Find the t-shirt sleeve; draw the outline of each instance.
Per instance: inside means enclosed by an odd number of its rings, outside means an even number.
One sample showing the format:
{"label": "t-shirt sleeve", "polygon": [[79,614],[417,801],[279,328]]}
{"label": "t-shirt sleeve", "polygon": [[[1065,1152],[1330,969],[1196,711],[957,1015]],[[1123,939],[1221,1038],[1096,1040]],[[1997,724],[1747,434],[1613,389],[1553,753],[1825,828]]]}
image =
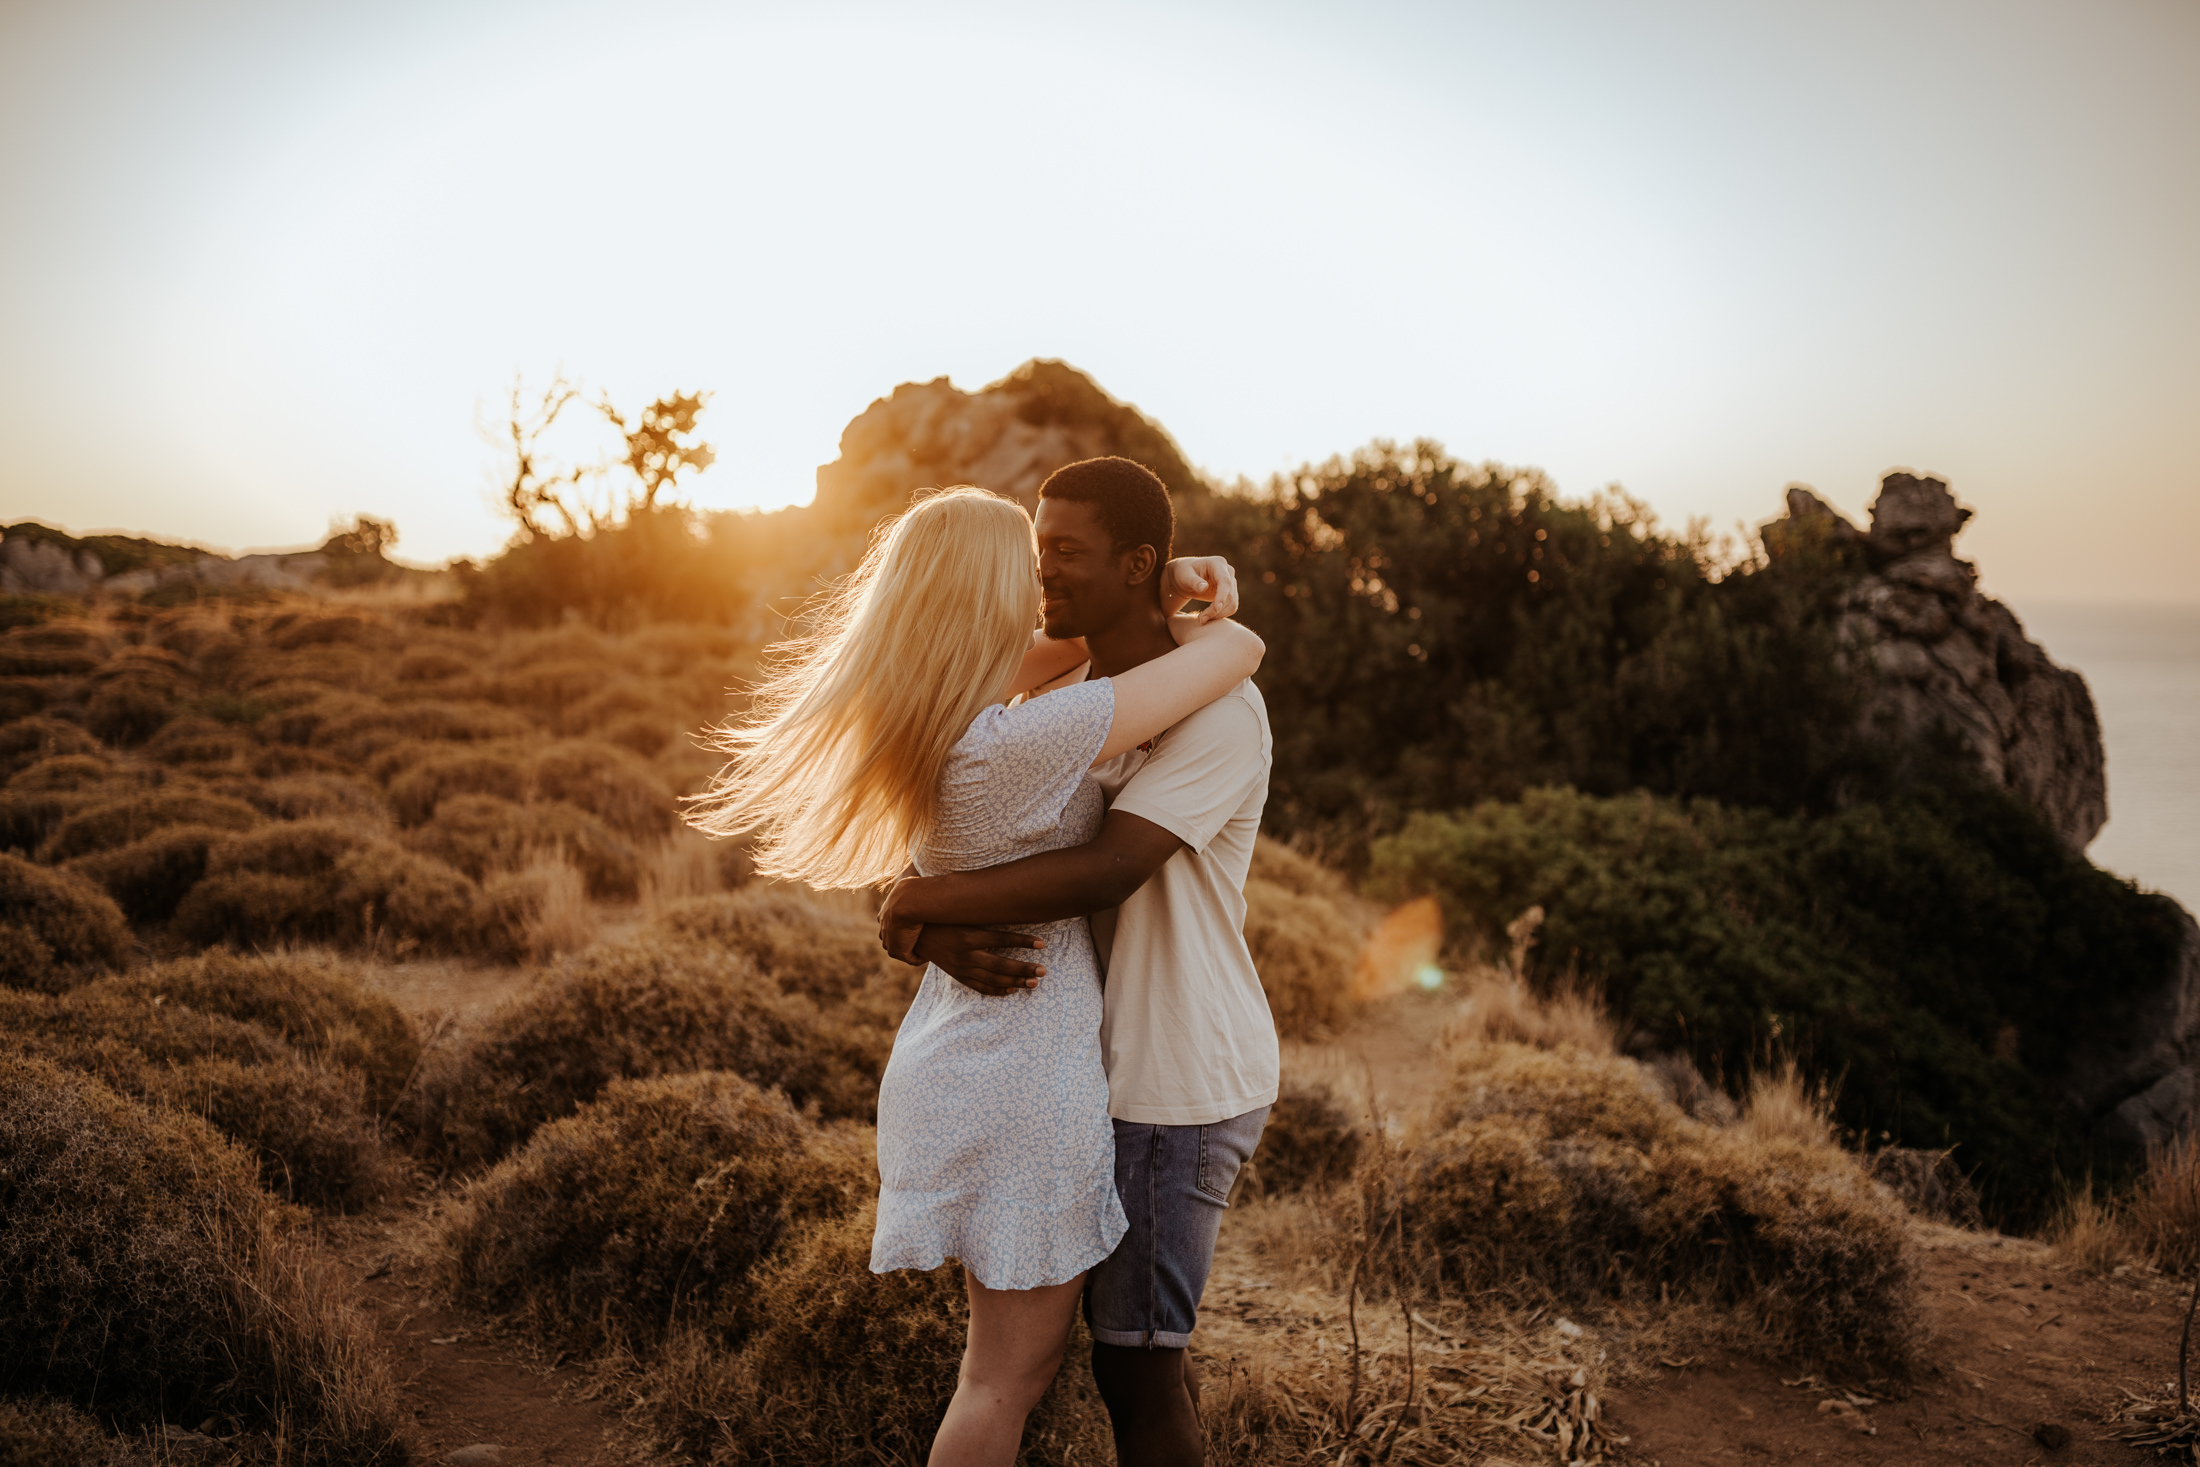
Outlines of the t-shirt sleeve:
{"label": "t-shirt sleeve", "polygon": [[928,844],[944,854],[978,854],[995,851],[1058,824],[1106,739],[1114,721],[1113,682],[1103,678],[1064,688],[1012,707],[992,706],[982,712],[952,752],[943,777],[942,798],[934,833]]}
{"label": "t-shirt sleeve", "polygon": [[1227,696],[1199,710],[1162,735],[1152,755],[1118,791],[1109,809],[1134,814],[1166,829],[1195,851],[1204,850],[1266,777],[1267,753],[1260,718],[1241,697]]}

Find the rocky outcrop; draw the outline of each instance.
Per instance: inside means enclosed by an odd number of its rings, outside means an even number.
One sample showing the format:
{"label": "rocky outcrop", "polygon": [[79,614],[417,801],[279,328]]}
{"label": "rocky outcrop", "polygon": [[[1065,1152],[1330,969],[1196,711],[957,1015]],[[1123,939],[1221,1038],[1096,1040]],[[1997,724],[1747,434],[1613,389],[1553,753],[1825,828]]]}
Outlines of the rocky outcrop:
{"label": "rocky outcrop", "polygon": [[2107,821],[2105,759],[2094,705],[2081,674],[2055,664],[2006,606],[1977,592],[1975,566],[1954,555],[1953,539],[1970,516],[1940,480],[1897,471],[1884,477],[1868,531],[1858,530],[1804,486],[1788,489],[1788,517],[1765,527],[1766,548],[1776,557],[1811,545],[1835,545],[1859,551],[1863,568],[1848,594],[1843,630],[1875,660],[1879,673],[1867,714],[1877,728],[1909,740],[1943,728],[1964,740],[1987,777],[2039,813],[2073,850],[2082,851]]}
{"label": "rocky outcrop", "polygon": [[134,597],[186,588],[200,594],[270,591],[305,592],[430,574],[395,565],[375,550],[370,557],[346,552],[341,534],[317,551],[259,553],[233,557],[193,548],[118,536],[92,536],[80,540],[38,523],[23,523],[0,532],[0,595],[40,594],[85,598],[106,594]]}
{"label": "rocky outcrop", "polygon": [[835,527],[866,532],[878,518],[902,509],[917,489],[973,484],[1016,498],[1028,508],[1035,506],[1039,486],[1057,467],[1086,458],[1118,454],[1147,465],[1176,495],[1203,492],[1199,479],[1168,435],[1134,408],[1114,400],[1081,372],[1058,361],[1034,360],[977,393],[964,392],[944,377],[925,383],[904,383],[848,424],[841,438],[839,459],[817,470],[816,514]]}

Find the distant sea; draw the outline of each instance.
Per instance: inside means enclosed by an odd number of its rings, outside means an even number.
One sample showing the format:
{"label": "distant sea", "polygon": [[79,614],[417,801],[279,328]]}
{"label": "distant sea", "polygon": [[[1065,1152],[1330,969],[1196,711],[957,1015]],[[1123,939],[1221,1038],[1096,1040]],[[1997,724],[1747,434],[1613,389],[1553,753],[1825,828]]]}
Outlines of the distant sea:
{"label": "distant sea", "polygon": [[2087,852],[2095,864],[2173,897],[2188,909],[2200,914],[2200,607],[2012,605],[2031,639],[2045,648],[2055,663],[2080,671],[2089,685],[2100,717],[2107,758],[2109,821]]}

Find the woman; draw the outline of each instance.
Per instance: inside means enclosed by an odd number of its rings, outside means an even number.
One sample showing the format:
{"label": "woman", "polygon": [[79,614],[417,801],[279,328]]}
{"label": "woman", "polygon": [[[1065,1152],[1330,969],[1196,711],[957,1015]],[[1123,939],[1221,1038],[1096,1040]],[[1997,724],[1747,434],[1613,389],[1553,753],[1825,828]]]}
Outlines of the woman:
{"label": "woman", "polygon": [[[1258,637],[1226,620],[1173,617],[1178,649],[1116,677],[1092,680],[1010,707],[1005,700],[1084,660],[1082,648],[1036,637],[1040,591],[1030,517],[1016,503],[970,487],[926,497],[877,534],[859,570],[832,594],[816,634],[785,646],[748,719],[724,735],[733,759],[691,820],[710,833],[753,835],[758,871],[830,888],[885,884],[913,857],[919,872],[973,869],[1092,839],[1104,813],[1089,767],[1149,740],[1250,676],[1264,651]],[[969,1335],[954,1397],[932,1448],[933,1467],[1011,1463],[1027,1416],[1058,1368],[1086,1270],[1111,1253],[1127,1226],[1113,1187],[1113,1138],[1099,1044],[1099,969],[1084,919],[1027,928],[1044,943],[1047,977],[1034,989],[1006,997],[981,997],[930,968],[898,1034],[879,1098],[881,1194],[872,1269],[935,1268],[952,1256],[963,1264],[970,1301]],[[1172,561],[1165,584],[1192,589],[1202,572]]]}

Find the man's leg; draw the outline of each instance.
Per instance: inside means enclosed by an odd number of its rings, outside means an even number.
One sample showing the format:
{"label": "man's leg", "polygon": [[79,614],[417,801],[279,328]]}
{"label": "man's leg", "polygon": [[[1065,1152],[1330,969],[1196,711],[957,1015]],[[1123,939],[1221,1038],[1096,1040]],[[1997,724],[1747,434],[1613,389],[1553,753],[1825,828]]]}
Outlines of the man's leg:
{"label": "man's leg", "polygon": [[1231,1185],[1256,1144],[1266,1117],[1266,1108],[1209,1126],[1171,1126],[1116,1121],[1116,1177],[1130,1229],[1114,1254],[1093,1270],[1087,1289],[1086,1311],[1094,1342],[1093,1371],[1114,1428],[1119,1467],[1198,1467],[1204,1458],[1197,1406],[1198,1382],[1187,1351]]}

